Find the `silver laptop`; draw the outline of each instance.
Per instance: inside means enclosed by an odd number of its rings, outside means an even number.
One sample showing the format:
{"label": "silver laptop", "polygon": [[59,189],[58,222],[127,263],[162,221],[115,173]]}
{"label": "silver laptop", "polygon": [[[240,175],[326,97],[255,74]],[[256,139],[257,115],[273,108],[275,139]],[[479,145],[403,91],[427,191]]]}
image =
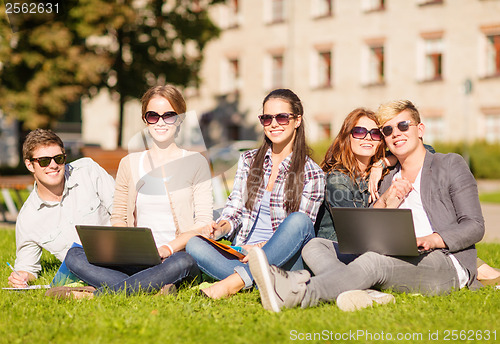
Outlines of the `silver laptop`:
{"label": "silver laptop", "polygon": [[360,254],[371,251],[390,256],[417,256],[422,253],[418,250],[412,216],[411,209],[388,209],[366,208],[338,208],[330,207],[336,233],[338,239],[339,249],[341,253],[355,254]]}
{"label": "silver laptop", "polygon": [[75,225],[76,229],[79,236],[88,261],[93,264],[104,266],[125,266],[129,265],[138,266],[153,266],[162,262],[151,231],[149,228],[135,227],[92,226],[86,225]]}

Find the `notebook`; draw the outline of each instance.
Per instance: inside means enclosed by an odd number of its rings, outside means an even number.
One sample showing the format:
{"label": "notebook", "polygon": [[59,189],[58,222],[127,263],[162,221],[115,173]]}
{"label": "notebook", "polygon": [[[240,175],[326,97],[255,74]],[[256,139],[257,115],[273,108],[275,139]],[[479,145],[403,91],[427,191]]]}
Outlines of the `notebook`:
{"label": "notebook", "polygon": [[125,266],[129,265],[138,266],[152,266],[162,263],[151,230],[143,227],[124,227],[102,226],[76,225],[76,229],[79,236],[88,261],[93,264],[104,266]]}
{"label": "notebook", "polygon": [[390,256],[417,256],[422,253],[417,247],[411,209],[389,209],[367,208],[338,208],[330,207],[335,229],[337,235],[340,253],[360,254],[371,251]]}

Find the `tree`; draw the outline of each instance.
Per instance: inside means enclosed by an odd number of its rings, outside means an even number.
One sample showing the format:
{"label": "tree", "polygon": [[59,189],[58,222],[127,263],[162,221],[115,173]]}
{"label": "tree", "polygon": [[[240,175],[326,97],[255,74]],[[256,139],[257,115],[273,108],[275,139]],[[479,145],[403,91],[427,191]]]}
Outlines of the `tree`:
{"label": "tree", "polygon": [[167,81],[174,84],[185,86],[198,86],[199,81],[198,74],[202,60],[202,52],[207,43],[212,39],[218,36],[219,30],[211,21],[208,15],[208,6],[224,0],[214,0],[206,1],[203,7],[199,1],[183,0],[168,1],[158,0],[144,0],[140,7],[136,7],[135,17],[122,25],[108,30],[107,35],[113,37],[118,48],[116,53],[110,52],[114,62],[109,74],[107,86],[119,96],[119,133],[116,145],[121,146],[122,142],[123,112],[126,100],[140,97],[150,86]]}
{"label": "tree", "polygon": [[0,106],[7,115],[12,115],[25,122],[25,127],[32,128],[42,126],[49,127],[66,111],[68,104],[77,100],[83,95],[94,95],[97,89],[107,87],[118,96],[120,105],[118,147],[122,142],[123,110],[126,100],[140,97],[148,87],[161,82],[168,82],[182,86],[197,86],[199,82],[198,73],[202,59],[202,52],[207,43],[219,35],[219,30],[211,21],[208,15],[208,7],[223,0],[194,1],[190,0],[65,0],[64,13],[40,24],[41,17],[25,16],[15,17],[19,32],[11,33],[4,12],[0,24],[0,61],[5,61],[0,67]]}
{"label": "tree", "polygon": [[[5,13],[5,7],[0,7],[0,79],[0,106],[5,114],[23,121],[26,128],[51,127],[58,117],[65,113],[68,105],[87,93],[91,86],[100,84],[105,73],[103,66],[110,65],[109,56],[92,51],[85,44],[85,40],[88,36],[98,33],[96,29],[86,32],[80,29],[81,23],[86,17],[74,17],[69,11],[63,15],[47,17],[39,15],[19,14],[10,16],[10,24]],[[78,2],[70,0],[67,4],[69,8]]]}

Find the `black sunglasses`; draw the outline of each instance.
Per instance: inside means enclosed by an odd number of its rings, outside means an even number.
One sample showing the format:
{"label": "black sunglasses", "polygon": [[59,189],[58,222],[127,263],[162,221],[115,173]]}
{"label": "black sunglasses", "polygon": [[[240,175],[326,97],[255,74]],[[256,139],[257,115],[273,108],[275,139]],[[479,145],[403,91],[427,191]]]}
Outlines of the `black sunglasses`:
{"label": "black sunglasses", "polygon": [[32,162],[37,161],[40,167],[46,167],[50,165],[52,158],[56,163],[56,164],[60,165],[64,164],[66,159],[66,155],[64,154],[59,154],[52,157],[47,157],[31,158],[30,161]]}
{"label": "black sunglasses", "polygon": [[297,116],[291,113],[280,113],[274,115],[264,114],[259,116],[260,121],[263,126],[270,126],[274,118],[276,121],[279,125],[288,125],[291,117],[293,118]]}
{"label": "black sunglasses", "polygon": [[166,124],[172,124],[176,123],[178,116],[177,112],[172,111],[168,111],[161,115],[154,111],[147,111],[145,114],[145,119],[148,124],[155,124],[159,121],[160,117],[161,117]]}
{"label": "black sunglasses", "polygon": [[[398,123],[396,125],[399,131],[404,132],[408,131],[410,126],[415,126],[418,124],[414,124],[409,120],[405,120],[407,121],[402,121]],[[387,137],[393,133],[393,126],[384,126],[382,129],[382,131],[383,135]]]}
{"label": "black sunglasses", "polygon": [[381,129],[376,128],[369,130],[367,128],[363,127],[356,126],[351,130],[351,134],[353,138],[358,139],[364,139],[369,133],[371,138],[374,141],[380,141],[382,138],[382,134],[380,130]]}

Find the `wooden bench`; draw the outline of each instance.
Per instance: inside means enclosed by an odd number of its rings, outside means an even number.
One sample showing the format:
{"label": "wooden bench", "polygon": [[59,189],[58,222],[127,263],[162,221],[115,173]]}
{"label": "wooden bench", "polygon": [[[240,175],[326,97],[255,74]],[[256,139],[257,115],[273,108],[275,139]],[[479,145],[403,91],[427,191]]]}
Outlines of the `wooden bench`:
{"label": "wooden bench", "polygon": [[16,197],[19,205],[23,205],[24,201],[21,195],[21,191],[26,190],[31,191],[33,187],[34,179],[32,175],[21,175],[17,176],[0,176],[0,188],[3,199],[7,208],[7,211],[4,207],[2,203],[0,203],[0,211],[2,214],[3,222],[15,222],[19,210],[14,201],[12,197],[12,192]]}
{"label": "wooden bench", "polygon": [[99,147],[87,146],[82,148],[82,153],[84,157],[90,157],[95,161],[102,167],[111,175],[115,178],[117,172],[120,160],[128,154],[128,151],[124,149],[106,150]]}

